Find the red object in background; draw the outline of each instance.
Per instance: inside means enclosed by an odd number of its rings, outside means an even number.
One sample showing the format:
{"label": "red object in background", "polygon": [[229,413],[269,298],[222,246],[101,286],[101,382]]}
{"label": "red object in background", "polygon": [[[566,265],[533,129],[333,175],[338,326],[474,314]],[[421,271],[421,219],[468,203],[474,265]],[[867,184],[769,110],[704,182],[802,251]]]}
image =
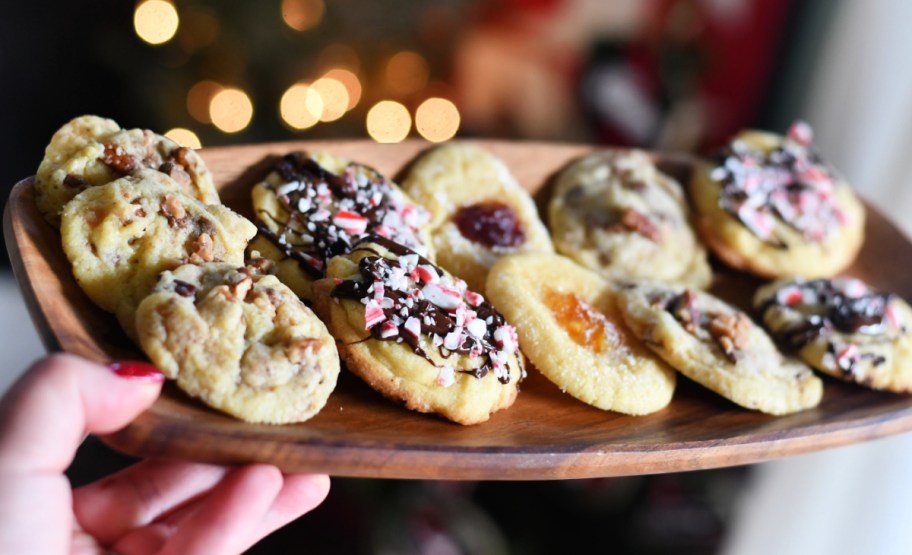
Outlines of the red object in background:
{"label": "red object in background", "polygon": [[[656,0],[649,3],[643,29],[628,43],[613,45],[614,59],[594,59],[589,68],[599,68],[599,87],[639,92],[639,125],[630,126],[632,102],[628,93],[626,104],[599,106],[593,103],[623,99],[624,95],[588,92],[589,107],[599,120],[598,131],[601,140],[608,143],[652,147],[671,131],[669,125],[699,126],[691,147],[703,149],[721,145],[735,132],[752,124],[763,105],[781,45],[785,26],[792,4],[790,0],[747,0],[719,3],[694,0]],[[627,83],[604,83],[606,72],[611,79],[626,79]],[[675,111],[679,108],[693,112],[682,118]]]}

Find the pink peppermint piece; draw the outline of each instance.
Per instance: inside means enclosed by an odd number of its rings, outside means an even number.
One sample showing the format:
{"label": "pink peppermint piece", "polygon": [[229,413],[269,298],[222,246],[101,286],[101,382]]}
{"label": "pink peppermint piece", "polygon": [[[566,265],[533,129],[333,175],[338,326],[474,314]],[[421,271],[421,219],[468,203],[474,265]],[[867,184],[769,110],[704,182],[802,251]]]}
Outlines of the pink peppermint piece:
{"label": "pink peppermint piece", "polygon": [[331,214],[328,210],[321,208],[315,212],[311,216],[311,220],[316,222],[320,222],[328,220],[331,216]]}
{"label": "pink peppermint piece", "polygon": [[787,133],[788,138],[804,146],[808,146],[812,143],[813,137],[813,131],[810,125],[804,121],[798,120],[791,125]]}
{"label": "pink peppermint piece", "polygon": [[406,332],[413,336],[413,337],[418,338],[421,332],[421,322],[417,317],[411,316],[406,321],[404,327]]}
{"label": "pink peppermint piece", "polygon": [[484,302],[484,297],[480,294],[473,291],[467,290],[465,293],[465,297],[469,304],[476,307],[480,305]]}
{"label": "pink peppermint piece", "polygon": [[323,269],[325,265],[323,261],[306,253],[300,252],[297,254],[303,258],[306,263],[319,270]]}
{"label": "pink peppermint piece", "polygon": [[381,324],[380,338],[386,339],[397,336],[399,332],[398,333],[398,328],[394,323],[390,321],[386,321]]}
{"label": "pink peppermint piece", "polygon": [[453,332],[448,333],[444,339],[443,346],[450,351],[454,351],[460,348],[463,342],[465,337],[463,332],[461,328],[457,327]]}
{"label": "pink peppermint piece", "polygon": [[373,297],[377,302],[382,302],[384,297],[385,289],[382,281],[376,281],[372,284],[373,290]]}
{"label": "pink peppermint piece", "polygon": [[422,283],[435,283],[439,281],[439,277],[435,269],[429,265],[424,264],[415,267],[410,276],[414,281]]}
{"label": "pink peppermint piece", "polygon": [[869,291],[867,287],[861,280],[852,278],[847,278],[842,281],[841,287],[845,295],[851,298],[858,298],[868,294]]}
{"label": "pink peppermint piece", "polygon": [[466,329],[470,335],[476,338],[483,338],[487,330],[487,326],[484,320],[477,318],[467,324]]}
{"label": "pink peppermint piece", "polygon": [[841,368],[849,368],[854,361],[858,358],[859,354],[858,347],[854,344],[850,344],[842,349],[836,356],[836,363]]}
{"label": "pink peppermint piece", "polygon": [[454,315],[455,315],[456,325],[461,327],[467,325],[469,320],[469,309],[465,303],[459,303],[455,310]]}
{"label": "pink peppermint piece", "polygon": [[438,385],[445,387],[449,387],[455,383],[455,371],[453,367],[444,365],[440,367],[438,375],[437,380]]}
{"label": "pink peppermint piece", "polygon": [[386,320],[386,317],[383,310],[375,300],[371,299],[367,303],[365,307],[365,330],[369,330],[376,325]]}
{"label": "pink peppermint piece", "polygon": [[368,219],[352,212],[343,210],[337,213],[333,219],[333,223],[351,235],[363,234],[365,231],[368,223]]}
{"label": "pink peppermint piece", "polygon": [[787,305],[794,305],[802,301],[803,297],[802,291],[797,287],[792,286],[779,292],[780,302]]}
{"label": "pink peppermint piece", "polygon": [[445,286],[439,283],[429,283],[422,288],[422,293],[428,301],[446,310],[454,310],[462,301],[462,296],[459,290],[453,287]]}
{"label": "pink peppermint piece", "polygon": [[509,325],[502,325],[496,329],[493,335],[500,349],[506,352],[514,352],[517,350],[518,344],[516,333],[514,328]]}
{"label": "pink peppermint piece", "polygon": [[374,228],[374,232],[379,235],[386,238],[390,238],[392,235],[392,231],[388,226],[381,225]]}
{"label": "pink peppermint piece", "polygon": [[898,313],[892,304],[888,304],[885,308],[884,315],[887,321],[893,328],[900,329],[902,328],[902,321]]}

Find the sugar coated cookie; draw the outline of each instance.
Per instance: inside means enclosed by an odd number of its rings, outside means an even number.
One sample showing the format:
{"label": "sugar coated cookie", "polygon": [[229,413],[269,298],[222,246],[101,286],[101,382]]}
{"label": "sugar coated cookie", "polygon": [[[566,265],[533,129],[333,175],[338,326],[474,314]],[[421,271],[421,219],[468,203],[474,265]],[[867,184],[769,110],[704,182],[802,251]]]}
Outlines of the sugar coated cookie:
{"label": "sugar coated cookie", "polygon": [[691,379],[743,407],[775,415],[788,414],[817,406],[822,398],[823,383],[808,367],[797,361],[783,358],[768,335],[745,314],[707,293],[679,286],[653,283],[640,283],[622,288],[619,295],[619,306],[630,329],[672,366]]}
{"label": "sugar coated cookie", "polygon": [[516,327],[520,345],[532,364],[546,377],[575,398],[599,408],[634,415],[648,414],[662,409],[670,402],[675,388],[676,376],[674,370],[629,331],[616,307],[616,289],[601,277],[558,254],[525,253],[502,258],[492,268],[488,276],[487,294],[491,301]]}
{"label": "sugar coated cookie", "polygon": [[896,295],[875,292],[859,279],[841,277],[829,279],[804,280],[799,278],[782,280],[760,288],[755,295],[754,304],[762,323],[784,350],[797,353],[807,363],[824,373],[846,381],[856,382],[871,388],[902,392],[912,392],[912,310],[907,303]]}
{"label": "sugar coated cookie", "polygon": [[793,125],[786,137],[755,131],[745,131],[736,136],[714,162],[701,163],[695,170],[690,189],[696,214],[695,223],[704,240],[721,259],[730,265],[766,277],[832,277],[853,262],[863,242],[865,209],[846,182],[811,149],[811,129],[800,122]]}
{"label": "sugar coated cookie", "polygon": [[593,153],[573,162],[558,174],[549,206],[549,223],[555,248],[561,253],[608,278],[641,279],[681,282],[703,289],[710,284],[712,275],[705,250],[691,227],[689,212],[680,186],[675,180],[659,171],[645,152],[634,150],[609,150]]}
{"label": "sugar coated cookie", "polygon": [[264,181],[256,185],[252,191],[253,205],[259,230],[258,237],[251,245],[250,250],[278,262],[277,275],[303,299],[311,299],[311,282],[324,276],[329,259],[336,255],[345,254],[365,235],[374,234],[389,238],[425,256],[430,255],[425,227],[430,215],[411,200],[393,183],[370,167],[319,151],[308,155],[297,152],[284,156]]}
{"label": "sugar coated cookie", "polygon": [[315,308],[339,343],[340,353],[348,368],[385,396],[402,402],[411,410],[438,414],[459,424],[473,424],[487,420],[492,413],[510,406],[515,400],[524,371],[514,329],[481,295],[466,289],[466,284],[412,251],[385,238],[373,237],[358,244],[349,255],[333,257],[327,270],[327,278],[314,283]]}
{"label": "sugar coated cookie", "polygon": [[435,148],[421,156],[411,167],[402,181],[403,190],[432,213],[431,232],[437,263],[468,283],[470,289],[483,292],[488,270],[500,256],[520,252],[554,252],[549,234],[539,217],[534,203],[526,190],[517,182],[503,163],[485,150],[475,145],[455,143]]}
{"label": "sugar coated cookie", "polygon": [[162,274],[153,292],[140,303],[136,313],[136,327],[140,345],[156,366],[186,392],[212,407],[249,422],[280,424],[302,422],[314,416],[325,404],[336,383],[340,365],[335,343],[322,321],[275,277],[224,263],[185,264]]}
{"label": "sugar coated cookie", "polygon": [[146,170],[107,184],[86,189],[66,205],[62,215],[61,233],[64,252],[71,263],[76,280],[91,299],[105,310],[115,313],[128,335],[134,336],[134,316],[137,305],[153,288],[160,272],[174,268],[186,262],[201,262],[224,261],[239,267],[244,264],[244,248],[255,232],[253,224],[222,205],[206,205],[159,182],[171,179],[160,172]]}
{"label": "sugar coated cookie", "polygon": [[53,136],[35,176],[36,204],[49,223],[59,227],[61,210],[67,202],[86,188],[103,184],[148,169],[156,170],[171,178],[167,183],[176,190],[194,197],[207,204],[219,204],[219,197],[205,163],[196,152],[152,131],[139,129],[123,130],[112,120],[89,115],[75,118],[60,128]]}

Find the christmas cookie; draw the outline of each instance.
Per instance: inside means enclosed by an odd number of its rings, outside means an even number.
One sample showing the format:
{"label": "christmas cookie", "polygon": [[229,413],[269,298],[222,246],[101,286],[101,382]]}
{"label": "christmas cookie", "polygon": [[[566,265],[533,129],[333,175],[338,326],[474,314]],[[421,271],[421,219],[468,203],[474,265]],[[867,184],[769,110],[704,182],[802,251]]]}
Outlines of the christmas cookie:
{"label": "christmas cookie", "polygon": [[183,390],[212,407],[249,422],[281,424],[305,421],[315,415],[325,404],[336,383],[339,370],[339,360],[334,340],[314,313],[301,302],[293,292],[274,277],[224,263],[206,263],[201,265],[187,264],[162,274],[153,292],[140,303],[136,315],[137,336],[143,349],[157,367]]}
{"label": "christmas cookie", "polygon": [[429,219],[428,213],[409,199],[396,185],[371,168],[322,152],[308,154],[292,153],[282,158],[265,180],[254,187],[252,194],[258,232],[257,238],[250,246],[251,256],[264,256],[277,262],[277,275],[303,299],[311,300],[311,282],[324,276],[329,259],[336,255],[345,254],[365,235],[374,234],[389,238],[425,256],[430,256],[424,227]]}
{"label": "christmas cookie", "polygon": [[482,296],[467,289],[464,283],[411,250],[384,238],[372,237],[357,245],[350,254],[332,258],[327,271],[327,278],[314,283],[315,308],[339,343],[340,354],[350,370],[379,392],[415,411],[438,414],[461,425],[486,421],[493,412],[510,407],[517,396],[519,383],[524,372],[514,328]]}
{"label": "christmas cookie", "polygon": [[755,131],[745,131],[736,136],[714,162],[701,163],[695,169],[691,192],[696,214],[696,226],[711,249],[728,265],[767,277],[801,276],[806,277],[831,277],[853,262],[863,241],[864,208],[847,183],[811,149],[811,128],[800,122],[792,126],[786,137]]}
{"label": "christmas cookie", "polygon": [[651,283],[643,283],[622,288],[619,295],[619,306],[630,329],[673,367],[691,379],[743,407],[775,415],[787,414],[815,407],[821,401],[823,388],[821,380],[803,363],[783,358],[767,334],[745,314],[709,294],[680,286]]}
{"label": "christmas cookie", "polygon": [[554,252],[550,237],[529,194],[512,176],[504,164],[482,148],[466,144],[452,144],[435,148],[418,159],[409,170],[402,183],[403,189],[431,212],[431,235],[438,263],[452,273],[468,282],[470,289],[483,292],[488,269],[502,256],[522,252]]}
{"label": "christmas cookie", "polygon": [[223,261],[239,266],[244,264],[244,248],[255,232],[253,224],[222,205],[206,205],[159,182],[171,179],[159,172],[145,170],[107,184],[86,189],[66,205],[62,215],[61,232],[64,252],[71,263],[76,280],[91,299],[105,310],[115,313],[129,335],[134,336],[134,313],[139,303],[153,288],[160,272],[187,262],[197,263]]}
{"label": "christmas cookie", "polygon": [[599,408],[634,415],[648,414],[660,410],[670,402],[675,388],[675,371],[628,330],[616,306],[616,289],[601,277],[558,254],[525,253],[502,258],[492,267],[488,276],[487,293],[490,300],[516,327],[520,345],[532,364],[546,377],[575,398]]}
{"label": "christmas cookie", "polygon": [[691,227],[688,210],[680,185],[676,181],[659,171],[646,153],[634,150],[613,150],[594,153],[575,161],[558,174],[549,208],[549,222],[555,249],[607,278],[641,279],[646,278],[661,281],[683,282],[701,288],[709,286],[712,275],[705,250]]}
{"label": "christmas cookie", "polygon": [[853,381],[871,388],[902,392],[912,391],[912,336],[909,327],[912,322],[912,310],[906,302],[892,294],[875,292],[857,278],[834,278],[813,280],[785,279],[763,287],[756,292],[754,303],[762,323],[783,349],[796,353],[807,363],[824,373],[846,381]]}
{"label": "christmas cookie", "polygon": [[72,120],[59,129],[53,136],[35,176],[36,203],[47,220],[55,226],[60,226],[60,213],[67,202],[88,187],[104,184],[124,176],[133,175],[144,169],[156,170],[171,178],[167,183],[176,190],[194,197],[207,204],[219,204],[219,198],[209,171],[197,153],[149,130],[136,129],[122,130],[114,121],[94,116],[82,116]]}

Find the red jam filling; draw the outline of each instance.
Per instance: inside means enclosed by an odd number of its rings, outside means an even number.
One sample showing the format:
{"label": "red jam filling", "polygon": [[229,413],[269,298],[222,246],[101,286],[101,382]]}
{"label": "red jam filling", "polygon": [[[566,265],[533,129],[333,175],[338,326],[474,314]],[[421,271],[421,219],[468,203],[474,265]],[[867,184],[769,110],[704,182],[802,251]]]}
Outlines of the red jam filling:
{"label": "red jam filling", "polygon": [[497,201],[478,203],[460,208],[453,217],[454,222],[462,235],[472,241],[490,247],[515,247],[524,243],[526,238],[521,223],[513,209],[509,206]]}

